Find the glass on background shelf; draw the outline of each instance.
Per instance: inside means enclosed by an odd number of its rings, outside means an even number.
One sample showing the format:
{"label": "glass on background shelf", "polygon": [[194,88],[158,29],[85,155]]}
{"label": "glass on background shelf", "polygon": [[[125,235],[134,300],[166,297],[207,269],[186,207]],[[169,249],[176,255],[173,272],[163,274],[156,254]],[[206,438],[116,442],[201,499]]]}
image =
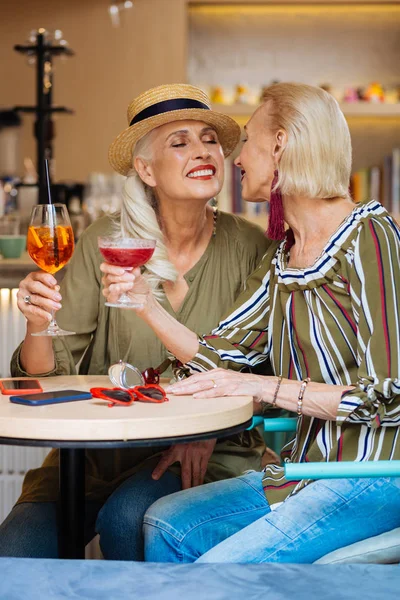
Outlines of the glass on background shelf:
{"label": "glass on background shelf", "polygon": [[90,173],[85,189],[83,200],[83,211],[89,224],[103,215],[112,214],[119,211],[121,206],[121,199],[122,189],[125,177],[116,173],[112,174],[96,173]]}

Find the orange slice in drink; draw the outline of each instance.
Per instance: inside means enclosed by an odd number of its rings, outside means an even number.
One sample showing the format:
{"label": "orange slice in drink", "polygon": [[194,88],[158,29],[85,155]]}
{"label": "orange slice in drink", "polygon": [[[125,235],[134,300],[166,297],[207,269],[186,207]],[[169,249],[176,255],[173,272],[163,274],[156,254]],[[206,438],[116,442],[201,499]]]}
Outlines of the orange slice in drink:
{"label": "orange slice in drink", "polygon": [[64,227],[60,226],[56,229],[59,231],[63,246],[67,246],[68,244],[68,238],[67,231]]}
{"label": "orange slice in drink", "polygon": [[32,236],[34,240],[34,242],[37,248],[42,248],[43,246],[43,244],[40,239],[34,227],[30,227],[29,229]]}

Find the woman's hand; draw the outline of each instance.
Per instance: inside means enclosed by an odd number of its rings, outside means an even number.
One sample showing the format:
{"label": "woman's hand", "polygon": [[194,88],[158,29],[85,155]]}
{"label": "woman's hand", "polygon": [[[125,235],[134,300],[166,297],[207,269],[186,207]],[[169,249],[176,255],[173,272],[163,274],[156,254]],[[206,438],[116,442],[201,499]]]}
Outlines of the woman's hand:
{"label": "woman's hand", "polygon": [[[48,273],[42,271],[38,271],[29,274],[20,282],[17,294],[17,304],[19,309],[27,319],[28,327],[36,329],[39,331],[47,326],[52,317],[52,311],[58,311],[61,307],[61,296],[59,292],[59,286],[55,277]],[[30,302],[27,303],[24,299],[29,297]]]}
{"label": "woman's hand", "polygon": [[208,463],[216,444],[216,439],[205,441],[174,445],[162,453],[162,456],[157,466],[154,470],[152,474],[153,479],[158,480],[165,472],[169,466],[177,462],[181,463],[181,471],[182,489],[186,489],[200,485],[204,482],[204,478],[207,470]]}
{"label": "woman's hand", "polygon": [[275,388],[274,377],[270,377],[244,373],[218,368],[207,372],[192,376],[185,380],[168,387],[166,390],[168,394],[185,395],[193,394],[194,398],[209,398],[225,396],[251,395],[256,403],[262,400],[266,402],[272,402],[273,392]]}
{"label": "woman's hand", "polygon": [[[152,291],[146,280],[141,273],[140,268],[132,269],[126,269],[103,262],[100,267],[103,274],[102,281],[103,288],[102,293],[109,303],[116,303],[119,297],[122,293],[126,293],[133,302],[144,307],[152,296]],[[144,310],[142,308],[134,310]]]}

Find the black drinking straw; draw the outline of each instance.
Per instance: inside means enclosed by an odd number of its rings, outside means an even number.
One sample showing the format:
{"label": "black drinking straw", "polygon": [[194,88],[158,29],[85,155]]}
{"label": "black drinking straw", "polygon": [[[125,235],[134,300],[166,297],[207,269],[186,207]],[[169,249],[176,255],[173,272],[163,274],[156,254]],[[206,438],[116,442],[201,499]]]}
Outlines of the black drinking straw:
{"label": "black drinking straw", "polygon": [[[54,256],[55,266],[58,267],[59,265],[59,253],[57,232],[55,224],[52,209],[49,213],[50,217],[50,228],[53,239],[54,249]],[[45,159],[45,167],[47,187],[48,196],[49,204],[52,205],[51,191],[49,171],[48,159]],[[55,215],[55,209],[54,211],[54,217]]]}
{"label": "black drinking straw", "polygon": [[50,183],[49,168],[48,163],[48,159],[45,159],[45,168],[46,176],[47,188],[48,194],[49,204],[52,204],[51,191]]}

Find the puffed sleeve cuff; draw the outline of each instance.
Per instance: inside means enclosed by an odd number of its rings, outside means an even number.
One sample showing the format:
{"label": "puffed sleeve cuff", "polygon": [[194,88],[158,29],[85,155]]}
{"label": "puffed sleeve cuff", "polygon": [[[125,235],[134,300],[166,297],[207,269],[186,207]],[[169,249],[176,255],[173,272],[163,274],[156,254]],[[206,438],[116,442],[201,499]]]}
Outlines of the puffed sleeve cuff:
{"label": "puffed sleeve cuff", "polygon": [[368,425],[372,428],[376,429],[382,426],[400,426],[400,379],[396,379],[387,378],[380,381],[369,378],[364,378],[359,381],[356,387],[345,391],[342,395],[340,404],[337,413],[337,422],[340,426],[345,423],[361,424]]}
{"label": "puffed sleeve cuff", "polygon": [[[199,350],[192,360],[187,363],[187,365],[192,373],[196,373],[203,372],[219,367],[222,361],[221,361],[216,349],[207,343],[205,339],[199,336]],[[218,335],[214,337],[218,340]],[[214,336],[206,336],[210,338]]]}
{"label": "puffed sleeve cuff", "polygon": [[[220,367],[236,370],[240,370],[244,367],[253,367],[266,360],[267,356],[265,353],[250,349],[261,339],[266,336],[266,332],[248,331],[242,331],[239,336],[241,343],[234,343],[233,339],[228,339],[215,334],[199,336],[199,350],[195,356],[187,365],[193,373],[201,372]],[[235,329],[228,333],[231,338],[241,330]],[[247,349],[243,344],[250,346]]]}

